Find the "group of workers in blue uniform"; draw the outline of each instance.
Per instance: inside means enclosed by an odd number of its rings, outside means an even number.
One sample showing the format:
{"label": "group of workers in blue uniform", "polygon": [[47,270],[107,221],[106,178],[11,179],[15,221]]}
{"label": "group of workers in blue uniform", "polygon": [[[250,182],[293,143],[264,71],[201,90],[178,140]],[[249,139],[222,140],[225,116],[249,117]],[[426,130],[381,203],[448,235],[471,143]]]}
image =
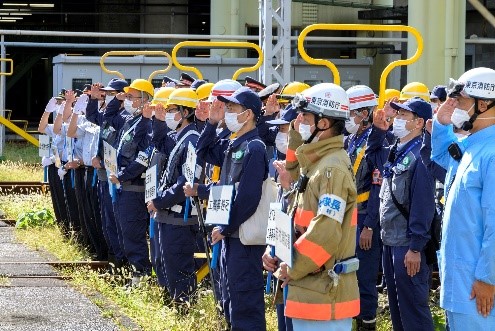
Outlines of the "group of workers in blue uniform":
{"label": "group of workers in blue uniform", "polygon": [[[51,154],[41,161],[47,169],[56,218],[66,234],[74,233],[97,259],[109,259],[112,274],[129,265],[132,271],[131,285],[137,285],[154,270],[159,284],[165,289],[174,305],[185,312],[193,300],[197,285],[195,273],[201,265],[193,254],[207,251],[198,214],[207,211],[195,201],[207,199],[212,185],[235,185],[235,192],[230,209],[229,224],[210,227],[207,245],[221,245],[219,267],[212,271],[215,281],[214,288],[229,328],[233,330],[266,330],[263,269],[274,272],[280,262],[265,245],[243,243],[240,227],[257,211],[265,181],[272,176],[279,185],[279,196],[284,212],[288,211],[288,193],[296,188],[285,167],[289,127],[299,114],[290,100],[303,96],[309,86],[299,82],[265,85],[249,77],[244,87],[232,80],[222,80],[214,84],[182,74],[180,81],[165,76],[161,89],[156,89],[146,80],[136,79],[130,85],[123,79],[113,79],[105,86],[98,83],[86,87],[79,96],[71,90],[49,100],[38,130],[52,138]],[[360,298],[360,313],[355,317],[357,330],[375,330],[378,301],[377,279],[382,265],[394,330],[434,330],[429,304],[431,273],[436,263],[428,250],[437,237],[433,233],[434,218],[442,219],[442,239],[438,259],[441,281],[441,306],[447,310],[448,327],[452,330],[467,328],[495,329],[493,306],[495,291],[495,259],[491,256],[495,242],[491,181],[495,162],[493,143],[495,123],[495,70],[475,67],[447,86],[438,86],[430,93],[425,85],[414,81],[400,91],[386,90],[384,109],[378,109],[378,97],[369,86],[359,85],[348,88],[349,112],[345,127],[344,147],[350,159],[357,189],[357,218],[356,255],[360,264],[357,274]],[[145,203],[145,173],[155,166],[157,170],[156,195]],[[188,182],[184,167],[191,145],[197,156],[194,182]],[[279,330],[293,330],[292,321],[284,316],[284,302],[278,300],[277,310]],[[104,167],[113,148],[116,158],[116,172]],[[48,124],[50,113],[54,113],[53,124]]]}

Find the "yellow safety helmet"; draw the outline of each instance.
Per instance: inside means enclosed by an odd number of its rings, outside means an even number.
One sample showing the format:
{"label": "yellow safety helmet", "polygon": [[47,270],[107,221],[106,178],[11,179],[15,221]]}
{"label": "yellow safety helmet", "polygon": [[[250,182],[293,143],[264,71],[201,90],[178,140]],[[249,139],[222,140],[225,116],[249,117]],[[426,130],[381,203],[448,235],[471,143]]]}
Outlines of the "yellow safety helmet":
{"label": "yellow safety helmet", "polygon": [[288,99],[284,99],[283,96],[285,95],[294,97],[297,94],[301,93],[306,90],[310,88],[310,85],[301,82],[295,81],[290,83],[289,83],[284,86],[279,94],[283,97],[279,98],[279,103],[290,102],[290,100]]}
{"label": "yellow safety helmet", "polygon": [[206,83],[201,85],[196,89],[196,92],[199,100],[202,100],[208,98],[214,85],[214,83]]}
{"label": "yellow safety helmet", "polygon": [[384,94],[384,101],[386,101],[391,100],[391,99],[396,97],[399,98],[400,96],[400,91],[395,89],[385,89]]}
{"label": "yellow safety helmet", "polygon": [[190,88],[179,88],[181,89],[176,89],[170,94],[166,104],[167,107],[171,105],[175,105],[182,106],[195,109],[199,100],[196,92]]}
{"label": "yellow safety helmet", "polygon": [[404,86],[400,93],[399,100],[400,101],[405,101],[411,98],[415,97],[419,97],[426,101],[426,102],[430,102],[430,93],[428,88],[425,84],[418,82],[412,82]]}
{"label": "yellow safety helmet", "polygon": [[154,87],[150,81],[143,79],[135,79],[130,85],[130,86],[124,88],[124,92],[127,93],[131,88],[139,91],[148,93],[149,95],[153,97],[154,95]]}
{"label": "yellow safety helmet", "polygon": [[170,95],[175,89],[174,87],[162,87],[156,92],[152,101],[152,105],[160,104],[166,107],[167,101]]}

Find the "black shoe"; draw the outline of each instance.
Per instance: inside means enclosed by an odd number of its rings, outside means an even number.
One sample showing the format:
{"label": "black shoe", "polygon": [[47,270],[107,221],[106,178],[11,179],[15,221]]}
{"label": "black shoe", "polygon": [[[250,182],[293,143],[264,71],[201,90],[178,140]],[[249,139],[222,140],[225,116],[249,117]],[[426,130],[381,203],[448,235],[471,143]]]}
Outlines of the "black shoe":
{"label": "black shoe", "polygon": [[356,329],[359,331],[376,331],[376,319],[374,319],[371,321],[361,320],[361,323],[359,328]]}

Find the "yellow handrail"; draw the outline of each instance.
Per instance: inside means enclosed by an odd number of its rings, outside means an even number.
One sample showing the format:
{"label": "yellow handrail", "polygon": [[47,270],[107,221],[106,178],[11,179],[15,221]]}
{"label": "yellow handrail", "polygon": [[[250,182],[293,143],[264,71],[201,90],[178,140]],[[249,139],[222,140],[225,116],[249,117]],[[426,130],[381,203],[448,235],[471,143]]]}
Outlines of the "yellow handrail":
{"label": "yellow handrail", "polygon": [[112,75],[116,75],[121,78],[125,79],[124,75],[118,71],[112,70],[107,69],[104,63],[105,59],[109,56],[129,56],[138,55],[153,56],[157,56],[164,55],[168,60],[168,66],[164,69],[157,70],[152,72],[148,77],[148,81],[152,82],[151,81],[155,76],[159,74],[163,74],[169,71],[172,67],[172,58],[167,52],[163,51],[109,51],[102,55],[100,61],[100,65],[103,71],[108,74]]}
{"label": "yellow handrail", "polygon": [[184,41],[179,43],[173,48],[172,53],[172,59],[173,63],[179,70],[188,71],[192,71],[196,75],[198,79],[203,79],[203,76],[199,70],[195,67],[182,65],[178,62],[177,58],[177,54],[178,50],[184,47],[194,48],[202,48],[206,47],[211,48],[250,48],[255,49],[258,53],[258,60],[256,64],[251,67],[241,68],[236,71],[231,79],[236,80],[241,73],[256,71],[261,65],[263,61],[263,53],[260,47],[256,44],[248,42],[221,42],[199,41]]}
{"label": "yellow handrail", "polygon": [[334,77],[334,83],[340,85],[340,76],[337,69],[333,63],[327,60],[319,59],[315,59],[309,56],[305,51],[303,42],[307,35],[309,33],[316,30],[345,30],[368,31],[407,32],[412,34],[415,38],[417,42],[417,48],[415,54],[411,57],[407,59],[394,61],[387,65],[380,77],[379,96],[378,107],[382,109],[384,102],[384,92],[386,88],[386,79],[393,68],[403,65],[408,65],[415,62],[421,55],[423,50],[423,39],[418,30],[411,26],[399,25],[384,25],[362,24],[314,24],[305,28],[298,37],[298,50],[302,58],[308,63],[316,65],[325,65],[330,69]]}
{"label": "yellow handrail", "polygon": [[39,145],[39,141],[33,136],[29,134],[25,131],[4,117],[0,115],[0,124],[2,124],[11,130],[15,133],[27,140],[29,142],[38,147]]}
{"label": "yellow handrail", "polygon": [[10,63],[10,71],[8,72],[0,72],[0,75],[11,76],[13,73],[13,69],[14,65],[13,63],[13,59],[4,58],[0,58],[0,62],[6,62]]}

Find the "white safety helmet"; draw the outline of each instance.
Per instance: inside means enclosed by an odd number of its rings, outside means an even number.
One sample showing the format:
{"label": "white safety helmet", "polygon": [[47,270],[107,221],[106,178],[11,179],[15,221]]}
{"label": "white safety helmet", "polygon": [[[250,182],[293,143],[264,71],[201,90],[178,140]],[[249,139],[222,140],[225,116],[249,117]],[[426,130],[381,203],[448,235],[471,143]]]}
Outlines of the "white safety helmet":
{"label": "white safety helmet", "polygon": [[449,97],[456,97],[460,95],[466,97],[487,100],[495,100],[495,70],[483,67],[479,67],[467,71],[460,76],[458,80],[453,80],[451,77],[448,88],[448,93]]}
{"label": "white safety helmet", "polygon": [[234,80],[229,79],[224,79],[215,83],[208,98],[205,102],[212,102],[219,96],[230,96],[238,89],[242,87],[242,85],[238,82]]}
{"label": "white safety helmet", "polygon": [[365,85],[356,85],[349,88],[346,92],[349,98],[350,106],[350,110],[354,110],[363,108],[374,107],[378,105],[378,102],[376,98],[375,94],[371,88]]}
{"label": "white safety helmet", "polygon": [[320,117],[325,117],[340,120],[347,120],[349,117],[349,99],[344,89],[336,84],[330,83],[323,83],[312,86],[301,94],[297,94],[291,102],[297,111],[308,112],[312,113]]}

